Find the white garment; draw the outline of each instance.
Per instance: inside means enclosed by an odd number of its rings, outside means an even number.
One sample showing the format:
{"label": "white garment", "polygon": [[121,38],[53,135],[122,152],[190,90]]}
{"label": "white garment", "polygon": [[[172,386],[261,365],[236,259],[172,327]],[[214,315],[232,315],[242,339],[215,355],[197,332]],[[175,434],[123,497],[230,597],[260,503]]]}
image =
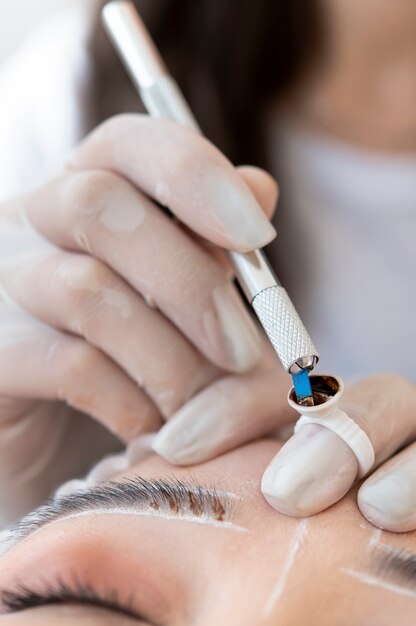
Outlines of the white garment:
{"label": "white garment", "polygon": [[88,43],[93,25],[92,15],[93,3],[82,0],[61,11],[46,21],[35,31],[22,49],[5,63],[0,71],[0,201],[29,190],[60,170],[68,153],[86,133],[86,114],[92,69],[88,48]]}
{"label": "white garment", "polygon": [[281,199],[276,220],[278,237],[271,254],[275,266],[288,281],[290,292],[321,356],[320,369],[348,378],[384,371],[396,372],[416,381],[415,353],[416,283],[416,156],[400,157],[362,149],[322,137],[300,128],[287,118],[277,122],[271,135],[272,158],[281,188]]}

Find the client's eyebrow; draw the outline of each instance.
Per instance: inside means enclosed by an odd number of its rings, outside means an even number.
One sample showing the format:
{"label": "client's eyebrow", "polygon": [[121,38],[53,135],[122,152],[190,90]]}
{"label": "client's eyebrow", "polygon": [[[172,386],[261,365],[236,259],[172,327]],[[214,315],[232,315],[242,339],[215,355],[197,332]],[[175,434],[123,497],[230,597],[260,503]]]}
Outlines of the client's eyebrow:
{"label": "client's eyebrow", "polygon": [[416,587],[416,553],[410,552],[406,550],[383,545],[376,551],[373,569],[375,573],[384,578],[396,579],[399,582],[410,583]]}
{"label": "client's eyebrow", "polygon": [[245,529],[231,523],[230,518],[236,504],[236,496],[193,482],[186,482],[176,479],[147,479],[136,476],[118,483],[113,482],[58,498],[51,499],[24,517],[10,529],[7,542],[9,548],[41,528],[55,521],[73,516],[96,512],[138,513],[191,519],[195,521],[207,521],[241,530]]}
{"label": "client's eyebrow", "polygon": [[401,595],[416,599],[416,554],[405,550],[384,545],[380,545],[371,554],[371,559],[364,571],[359,571],[348,568],[340,568],[343,573],[367,585],[379,587],[385,590]]}

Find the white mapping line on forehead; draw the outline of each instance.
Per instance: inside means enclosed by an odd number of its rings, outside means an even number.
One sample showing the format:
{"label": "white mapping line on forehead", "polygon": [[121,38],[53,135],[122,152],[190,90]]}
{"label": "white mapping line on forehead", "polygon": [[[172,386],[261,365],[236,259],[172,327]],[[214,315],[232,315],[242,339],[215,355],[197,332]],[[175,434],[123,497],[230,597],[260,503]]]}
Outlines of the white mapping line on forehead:
{"label": "white mapping line on forehead", "polygon": [[304,519],[299,522],[290,545],[286,559],[280,572],[278,579],[266,605],[264,612],[265,617],[271,615],[285,588],[287,580],[299,550],[306,535],[309,521],[308,519]]}
{"label": "white mapping line on forehead", "polygon": [[382,530],[377,528],[372,531],[368,546],[368,547],[372,549],[378,546],[380,543],[381,538],[382,534]]}
{"label": "white mapping line on forehead", "polygon": [[341,568],[340,571],[345,574],[369,586],[378,587],[387,591],[400,595],[412,598],[412,599],[416,600],[416,591],[400,586],[400,585],[387,582],[376,576],[346,568]]}

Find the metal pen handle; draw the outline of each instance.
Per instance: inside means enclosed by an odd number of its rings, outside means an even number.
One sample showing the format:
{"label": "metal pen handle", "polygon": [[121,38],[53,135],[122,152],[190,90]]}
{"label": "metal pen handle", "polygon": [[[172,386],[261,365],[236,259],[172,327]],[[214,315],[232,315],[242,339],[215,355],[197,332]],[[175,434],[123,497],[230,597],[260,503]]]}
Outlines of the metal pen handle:
{"label": "metal pen handle", "polygon": [[[105,26],[139,93],[146,109],[152,116],[170,119],[201,132],[197,122],[177,84],[170,76],[151,37],[132,3],[128,0],[114,0],[103,7],[103,19]],[[257,315],[267,335],[286,370],[293,375],[303,369],[312,369],[318,361],[319,356],[310,338],[285,289],[280,285],[263,252],[258,250],[245,254],[228,252],[238,280],[246,296]]]}

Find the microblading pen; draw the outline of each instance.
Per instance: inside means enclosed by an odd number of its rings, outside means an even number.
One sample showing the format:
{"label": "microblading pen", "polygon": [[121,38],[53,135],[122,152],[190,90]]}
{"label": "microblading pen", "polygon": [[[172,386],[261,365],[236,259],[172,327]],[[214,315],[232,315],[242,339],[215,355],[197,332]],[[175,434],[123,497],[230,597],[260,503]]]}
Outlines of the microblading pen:
{"label": "microblading pen", "polygon": [[[299,404],[314,405],[309,374],[318,361],[319,357],[310,337],[286,291],[280,284],[262,250],[256,250],[246,254],[228,252],[239,283],[258,318],[286,371],[292,375],[295,391]],[[104,6],[102,15],[105,26],[141,97],[143,104],[151,116],[162,118],[167,118],[201,132],[195,119],[177,84],[170,75],[151,37],[131,1],[127,0],[113,0]]]}

